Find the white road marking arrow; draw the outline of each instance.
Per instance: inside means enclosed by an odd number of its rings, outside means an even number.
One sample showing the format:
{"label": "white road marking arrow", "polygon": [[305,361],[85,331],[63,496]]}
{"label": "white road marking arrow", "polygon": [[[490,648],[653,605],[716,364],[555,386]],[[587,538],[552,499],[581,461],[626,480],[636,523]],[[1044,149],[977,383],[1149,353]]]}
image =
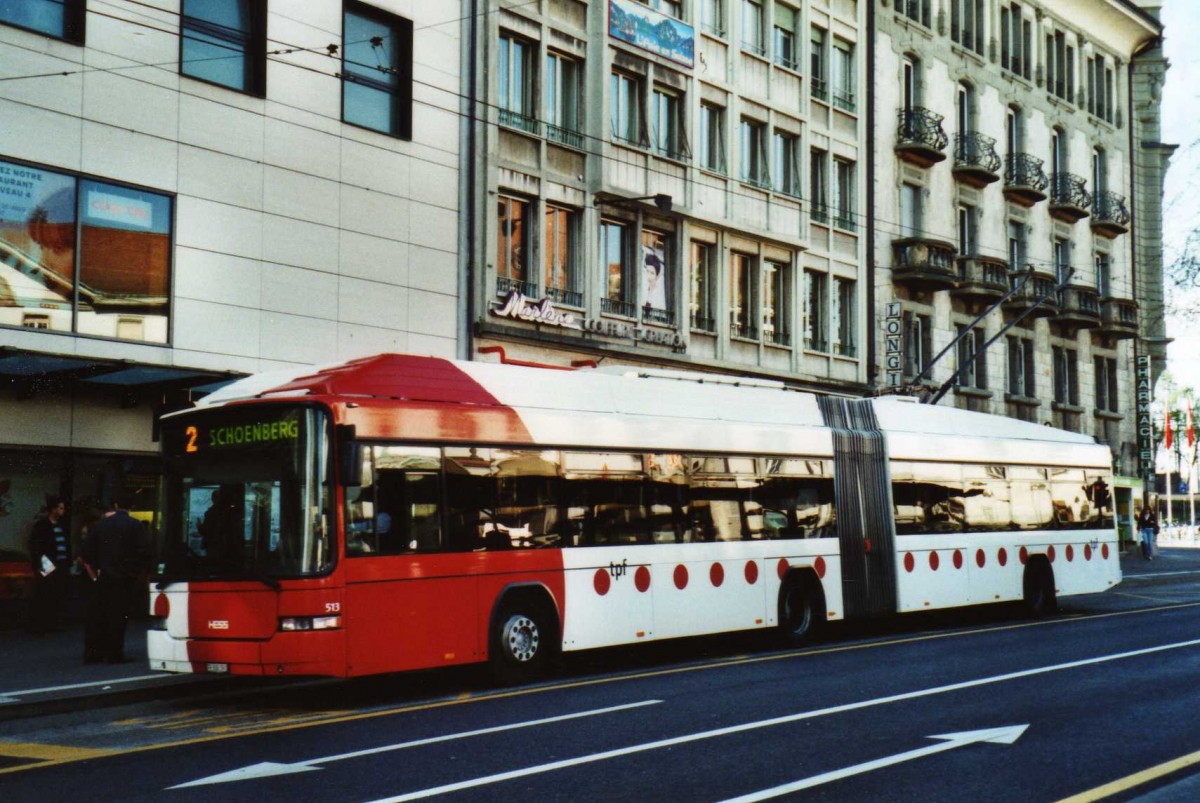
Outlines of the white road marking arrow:
{"label": "white road marking arrow", "polygon": [[311,771],[321,769],[320,765],[338,761],[475,736],[490,734],[633,709],[661,703],[661,699],[644,701],[534,720],[451,734],[389,745],[294,763],[264,762],[225,772],[177,785],[169,788],[175,789]]}
{"label": "white road marking arrow", "polygon": [[940,740],[940,743],[821,774],[804,779],[730,799],[724,803],[752,803],[799,791],[848,777],[977,743],[1012,744],[1024,733],[1028,725],[1010,726],[964,732],[934,735],[927,738]]}

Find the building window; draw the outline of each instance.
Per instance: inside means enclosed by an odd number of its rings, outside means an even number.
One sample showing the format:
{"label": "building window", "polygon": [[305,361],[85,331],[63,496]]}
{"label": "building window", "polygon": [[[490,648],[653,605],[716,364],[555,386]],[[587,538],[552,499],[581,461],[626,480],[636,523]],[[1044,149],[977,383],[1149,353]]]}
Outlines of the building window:
{"label": "building window", "polygon": [[1096,280],[1096,287],[1099,294],[1102,299],[1107,299],[1112,297],[1111,277],[1111,259],[1109,254],[1101,252],[1095,254],[1094,261]]}
{"label": "building window", "polygon": [[634,287],[631,267],[629,225],[615,221],[605,220],[601,222],[600,251],[602,262],[602,269],[606,282],[604,294],[601,300],[602,312],[630,317],[635,317],[636,307],[633,299]]}
{"label": "building window", "polygon": [[828,278],[826,274],[812,271],[805,271],[806,296],[806,309],[805,348],[814,351],[827,352],[829,348],[829,319]]}
{"label": "building window", "polygon": [[826,33],[824,29],[813,27],[811,31],[810,54],[810,91],[813,97],[822,100],[828,100],[827,71],[826,65],[828,58]]}
{"label": "building window", "polygon": [[905,239],[919,236],[922,224],[922,187],[905,183],[900,186],[900,236]]}
{"label": "building window", "polygon": [[0,324],[164,344],[168,338],[172,236],[172,198],[163,195],[33,167],[0,161],[0,186],[24,187],[21,193],[7,195],[0,207],[0,253],[17,282],[6,281],[0,273]]}
{"label": "building window", "polygon": [[828,223],[829,219],[828,186],[828,155],[826,151],[818,149],[812,149],[810,155],[810,218],[815,222]]}
{"label": "building window", "polygon": [[1006,112],[1005,147],[1005,155],[1010,158],[1022,151],[1023,142],[1024,120],[1021,109],[1014,107],[1009,107]]}
{"label": "building window", "polygon": [[792,313],[791,290],[791,265],[767,261],[763,265],[763,282],[764,298],[762,308],[763,339],[765,343],[783,346],[791,346],[791,324]]}
{"label": "building window", "polygon": [[1058,31],[1046,34],[1046,61],[1047,89],[1057,97],[1073,103],[1075,99],[1075,78],[1074,47],[1067,44],[1064,32]]}
{"label": "building window", "polygon": [[1107,192],[1107,157],[1104,148],[1094,148],[1092,156],[1092,170],[1093,194],[1098,196],[1101,193]]}
{"label": "building window", "polygon": [[629,145],[642,146],[647,145],[641,112],[641,84],[638,78],[625,73],[615,72],[610,77],[610,108],[612,133],[615,140]]}
{"label": "building window", "polygon": [[976,207],[968,205],[960,205],[958,209],[958,247],[960,256],[975,256],[977,252],[977,225],[978,211]]}
{"label": "building window", "polygon": [[739,156],[742,181],[763,188],[769,187],[769,175],[767,167],[765,136],[766,127],[763,123],[743,117],[739,127]]}
{"label": "building window", "polygon": [[578,307],[582,306],[582,295],[576,290],[577,284],[576,270],[579,215],[578,211],[547,204],[544,218],[544,292],[546,297],[557,303]]}
{"label": "building window", "polygon": [[926,27],[930,27],[931,23],[931,4],[930,0],[896,0],[896,8],[898,13]]}
{"label": "building window", "polygon": [[776,130],[773,135],[772,142],[772,163],[776,191],[788,195],[796,197],[800,196],[800,180],[797,159],[799,140],[798,136],[782,131]]}
{"label": "building window", "polygon": [[730,333],[732,337],[746,339],[756,340],[758,336],[755,319],[757,279],[753,257],[735,252],[731,256],[730,287]]}
{"label": "building window", "polygon": [[1020,222],[1010,221],[1008,225],[1008,251],[1009,267],[1011,271],[1024,271],[1027,265],[1026,232],[1026,226]]}
{"label": "building window", "polygon": [[682,102],[678,94],[656,87],[653,92],[651,109],[652,145],[655,152],[672,159],[690,158],[690,151],[685,134],[685,126],[682,119]]}
{"label": "building window", "polygon": [[1101,412],[1116,413],[1120,412],[1118,385],[1117,362],[1115,358],[1096,355],[1094,359],[1095,387],[1096,409]]}
{"label": "building window", "polygon": [[1108,66],[1105,58],[1101,55],[1096,55],[1087,59],[1087,108],[1088,112],[1110,124],[1114,122],[1115,109],[1114,102],[1114,70]]}
{"label": "building window", "polygon": [[790,69],[799,69],[799,56],[796,46],[796,23],[799,15],[795,8],[777,2],[774,6],[773,37],[773,53],[775,63]]}
{"label": "building window", "polygon": [[741,0],[741,25],[742,49],[760,56],[765,55],[763,23],[763,9],[762,0]]}
{"label": "building window", "polygon": [[412,25],[410,21],[365,5],[347,2],[343,16],[342,98],[343,104],[342,119],[346,122],[403,139],[411,139],[411,92]]}
{"label": "building window", "polygon": [[908,379],[915,379],[923,375],[932,357],[932,321],[931,316],[904,310],[902,318],[904,343],[904,376]]}
{"label": "building window", "polygon": [[984,53],[984,0],[951,0],[951,39],[965,48],[981,55]]}
{"label": "building window", "polygon": [[677,19],[682,19],[682,12],[683,0],[641,0],[657,11]]}
{"label": "building window", "polygon": [[579,62],[554,52],[548,52],[544,88],[544,112],[548,140],[580,149],[584,149],[580,105],[580,85],[582,70]]}
{"label": "building window", "polygon": [[1034,343],[1032,339],[1016,336],[1007,336],[1009,370],[1008,377],[1008,391],[1011,395],[1023,398],[1036,398],[1034,354]]}
{"label": "building window", "polygon": [[726,171],[724,140],[724,108],[706,103],[702,103],[700,110],[699,130],[700,164],[702,168],[715,172],[722,173]]}
{"label": "building window", "polygon": [[957,87],[956,106],[956,120],[958,133],[963,135],[971,133],[975,129],[974,120],[975,99],[973,87],[969,84],[961,83]]}
{"label": "building window", "polygon": [[1079,396],[1077,354],[1076,349],[1064,346],[1052,346],[1054,393],[1054,402],[1074,406],[1079,406]]}
{"label": "building window", "polygon": [[529,201],[502,195],[498,198],[497,292],[502,294],[514,289],[528,296],[535,297],[538,293],[536,284],[532,282],[528,264],[530,254]]}
{"label": "building window", "polygon": [[642,285],[641,292],[644,320],[665,325],[675,325],[673,290],[674,283],[670,268],[674,261],[671,247],[672,237],[668,234],[644,228],[641,235],[642,245]]}
{"label": "building window", "polygon": [[1034,56],[1032,46],[1032,22],[1024,18],[1021,5],[1013,3],[1001,7],[1001,65],[1006,69],[1028,80],[1032,77],[1032,64]]}
{"label": "building window", "polygon": [[833,188],[834,192],[833,205],[835,211],[834,226],[849,231],[856,231],[855,164],[851,162],[835,158],[835,164],[836,180]]}
{"label": "building window", "polygon": [[701,0],[701,22],[702,30],[717,37],[724,37],[725,33],[723,0]]}
{"label": "building window", "polygon": [[184,75],[244,92],[261,95],[265,93],[265,2],[250,0],[184,0],[181,11],[181,41],[180,71]]}
{"label": "building window", "polygon": [[832,78],[832,101],[835,106],[849,112],[855,111],[856,105],[854,55],[854,45],[850,43],[835,38],[832,54],[831,74]]}
{"label": "building window", "polygon": [[836,317],[833,328],[836,338],[834,345],[834,353],[846,357],[857,357],[857,310],[856,281],[851,279],[837,278],[835,281],[836,285],[837,303],[835,309]]}
{"label": "building window", "polygon": [[691,247],[689,298],[689,311],[691,330],[709,333],[716,333],[715,307],[715,288],[714,281],[717,246],[693,241]]}
{"label": "building window", "polygon": [[1062,284],[1066,282],[1070,279],[1072,273],[1071,258],[1071,244],[1069,240],[1059,238],[1055,238],[1053,242],[1054,265],[1056,278],[1058,284]]}
{"label": "building window", "polygon": [[537,46],[505,33],[501,33],[499,41],[498,64],[499,123],[533,133],[538,133],[534,113],[534,78],[533,61]]}
{"label": "building window", "polygon": [[84,42],[84,25],[86,9],[85,0],[14,0],[7,2],[0,2],[0,22],[79,44]]}
{"label": "building window", "polygon": [[957,347],[959,371],[956,385],[983,390],[987,388],[986,351],[978,351],[986,341],[985,331],[981,326],[968,330],[967,326],[961,324],[957,325],[957,333],[960,337]]}

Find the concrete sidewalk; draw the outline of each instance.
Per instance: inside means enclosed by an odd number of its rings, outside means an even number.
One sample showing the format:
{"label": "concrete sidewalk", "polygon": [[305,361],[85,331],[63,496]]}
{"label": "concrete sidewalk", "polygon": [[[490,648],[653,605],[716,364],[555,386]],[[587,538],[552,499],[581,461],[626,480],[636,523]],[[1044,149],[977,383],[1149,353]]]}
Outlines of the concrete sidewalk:
{"label": "concrete sidewalk", "polygon": [[[69,624],[63,631],[41,635],[30,634],[7,623],[8,629],[0,630],[0,720],[164,698],[206,694],[253,686],[256,679],[215,675],[175,675],[149,672],[146,651],[147,620],[132,620],[127,628],[125,653],[129,661],[119,664],[83,664],[83,624]],[[1150,582],[1156,577],[1195,573],[1200,580],[1200,550],[1167,545],[1161,547],[1159,560],[1145,561],[1134,547],[1120,554],[1122,571],[1126,582]]]}

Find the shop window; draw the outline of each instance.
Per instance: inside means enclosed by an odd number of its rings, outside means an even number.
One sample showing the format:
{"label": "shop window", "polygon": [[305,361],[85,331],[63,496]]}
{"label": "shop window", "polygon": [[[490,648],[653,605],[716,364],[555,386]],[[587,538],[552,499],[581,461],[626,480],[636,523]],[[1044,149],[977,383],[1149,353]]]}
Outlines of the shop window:
{"label": "shop window", "polygon": [[184,0],[181,10],[181,47],[180,70],[184,75],[251,94],[262,95],[265,91],[266,0]]}
{"label": "shop window", "polygon": [[343,121],[402,139],[411,139],[412,73],[412,22],[363,4],[347,2],[344,8],[343,25],[342,76]]}
{"label": "shop window", "polygon": [[76,177],[38,168],[0,161],[0,186],[20,189],[0,209],[0,324],[158,343],[167,342],[171,245],[172,199],[164,195]]}

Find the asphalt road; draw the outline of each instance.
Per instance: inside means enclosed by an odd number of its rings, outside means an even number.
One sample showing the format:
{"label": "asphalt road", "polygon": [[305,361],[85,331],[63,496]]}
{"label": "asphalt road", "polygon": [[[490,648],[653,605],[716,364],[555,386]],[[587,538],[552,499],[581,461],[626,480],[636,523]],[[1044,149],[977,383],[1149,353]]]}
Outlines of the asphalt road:
{"label": "asphalt road", "polygon": [[737,637],[573,656],[555,680],[533,687],[497,691],[476,670],[394,676],[353,683],[319,682],[206,700],[174,701],[0,723],[0,799],[13,802],[84,796],[92,800],[306,800],[361,801],[436,798],[459,800],[710,800],[745,799],[1047,801],[1066,798],[1170,801],[1200,800],[1200,796],[1200,566],[1189,563],[1146,579],[1127,571],[1126,582],[1108,594],[1064,600],[1060,616],[1029,621],[1007,607],[833,628],[824,641],[803,650],[777,651],[761,638]]}

